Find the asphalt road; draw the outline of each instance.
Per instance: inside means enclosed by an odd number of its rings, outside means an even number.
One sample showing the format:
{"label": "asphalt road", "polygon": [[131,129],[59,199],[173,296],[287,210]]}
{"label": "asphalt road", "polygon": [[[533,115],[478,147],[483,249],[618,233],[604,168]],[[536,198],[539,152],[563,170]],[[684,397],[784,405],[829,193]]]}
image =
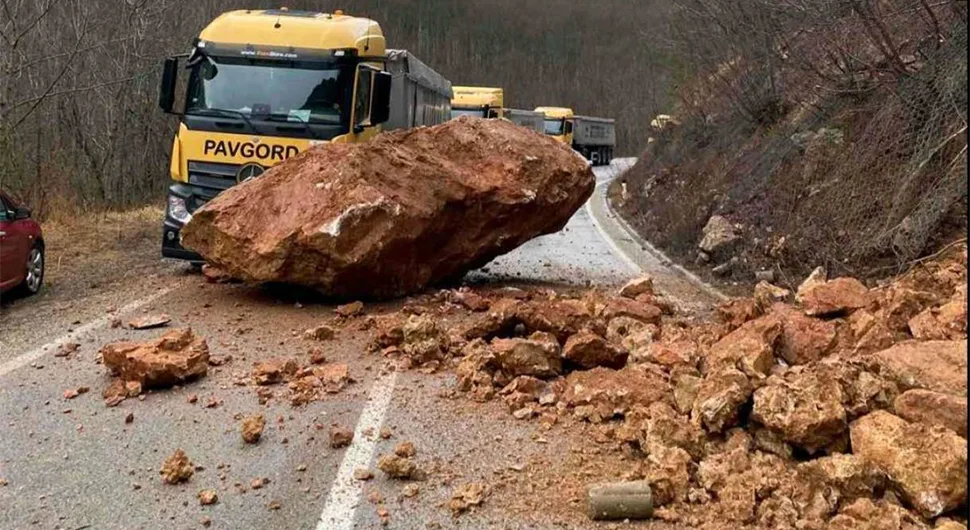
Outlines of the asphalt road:
{"label": "asphalt road", "polygon": [[[534,422],[515,421],[498,402],[478,406],[447,397],[450,377],[389,370],[384,359],[365,353],[366,333],[347,332],[326,347],[329,360],[348,363],[355,384],[325,400],[297,408],[278,398],[260,406],[253,387],[232,384],[256,361],[275,356],[305,356],[308,347],[301,332],[332,317],[333,306],[288,298],[252,286],[208,284],[177,265],[166,273],[117,285],[95,296],[50,307],[23,302],[5,308],[0,323],[0,529],[120,529],[203,528],[203,519],[213,528],[279,528],[333,530],[385,528],[435,528],[504,529],[588,527],[575,498],[567,510],[546,509],[532,482],[565,465],[565,456],[582,450],[587,441],[556,427],[547,431]],[[714,299],[647,251],[612,219],[603,201],[606,183],[632,162],[623,158],[595,171],[600,185],[587,207],[580,210],[562,232],[537,239],[469,275],[468,282],[614,285],[648,271],[683,303],[702,307]],[[184,387],[154,392],[107,409],[99,394],[110,380],[95,357],[100,345],[117,340],[147,340],[160,332],[111,328],[109,320],[159,312],[170,314],[174,325],[187,325],[206,338],[214,355],[233,355],[232,363],[211,370],[208,376]],[[430,473],[413,498],[403,496],[404,483],[379,476],[364,482],[352,479],[356,467],[374,468],[377,457],[405,439],[418,447],[417,462]],[[456,486],[469,481],[482,481],[492,492],[484,507],[455,519],[443,506]],[[188,483],[164,486],[157,474],[164,458],[181,447],[199,468]],[[242,443],[238,417],[258,413],[267,417],[267,430],[258,446]],[[349,448],[331,449],[327,432],[334,424],[356,430],[356,437]],[[54,357],[57,345],[70,340],[82,345],[71,358]],[[202,489],[216,489],[220,500],[212,506],[200,506],[196,495]],[[401,302],[367,307],[369,314],[398,309]],[[82,386],[91,391],[68,401],[63,392]],[[261,489],[250,488],[252,479],[270,479]],[[384,426],[393,434],[387,441],[376,435]],[[218,403],[213,409],[203,406],[212,398]],[[384,522],[378,514],[380,506],[387,510]]]}

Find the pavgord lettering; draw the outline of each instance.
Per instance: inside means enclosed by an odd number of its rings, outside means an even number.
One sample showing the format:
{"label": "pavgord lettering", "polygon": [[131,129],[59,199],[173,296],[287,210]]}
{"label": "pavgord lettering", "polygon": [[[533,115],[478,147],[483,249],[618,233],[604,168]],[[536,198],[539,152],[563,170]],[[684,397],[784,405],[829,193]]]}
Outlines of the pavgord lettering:
{"label": "pavgord lettering", "polygon": [[299,153],[299,149],[294,146],[273,145],[265,144],[257,144],[250,142],[238,142],[206,139],[204,143],[204,155],[210,155],[236,157],[253,158],[264,160],[282,161]]}

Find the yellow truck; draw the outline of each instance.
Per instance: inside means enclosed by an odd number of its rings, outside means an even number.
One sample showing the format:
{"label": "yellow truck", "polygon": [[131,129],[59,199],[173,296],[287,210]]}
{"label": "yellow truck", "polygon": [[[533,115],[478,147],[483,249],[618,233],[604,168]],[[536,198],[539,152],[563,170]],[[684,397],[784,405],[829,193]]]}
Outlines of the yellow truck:
{"label": "yellow truck", "polygon": [[601,165],[608,165],[612,160],[616,141],[615,126],[615,120],[610,119],[576,115],[571,108],[559,107],[537,107],[534,111],[543,113],[545,117],[545,133],[553,138],[570,146],[589,160],[594,166]]}
{"label": "yellow truck", "polygon": [[[212,21],[194,41],[190,53],[165,59],[159,96],[161,110],[179,116],[180,122],[171,151],[170,174],[174,182],[169,189],[162,238],[162,256],[199,262],[202,258],[180,245],[180,231],[194,210],[230,186],[258,176],[266,169],[314,145],[330,142],[359,142],[368,140],[380,131],[442,123],[451,118],[452,84],[406,51],[388,50],[380,25],[372,20],[342,14],[281,9],[226,12]],[[187,69],[187,80],[180,85],[177,72]]]}
{"label": "yellow truck", "polygon": [[500,118],[505,116],[504,101],[504,92],[502,88],[463,86],[453,86],[454,95],[451,104],[452,119],[464,115],[486,118]]}
{"label": "yellow truck", "polygon": [[544,133],[544,115],[539,112],[517,109],[506,108],[504,111],[504,117],[517,125],[528,128],[540,133]]}

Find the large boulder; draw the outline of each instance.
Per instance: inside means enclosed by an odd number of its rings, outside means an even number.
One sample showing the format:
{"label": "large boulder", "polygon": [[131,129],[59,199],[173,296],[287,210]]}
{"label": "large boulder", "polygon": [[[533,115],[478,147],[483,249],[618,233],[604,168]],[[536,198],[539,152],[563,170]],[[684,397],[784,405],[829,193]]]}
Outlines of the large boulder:
{"label": "large boulder", "polygon": [[100,351],[104,365],[115,375],[117,375],[124,381],[141,383],[145,388],[170,386],[206,375],[208,367],[209,355],[208,347],[204,339],[193,334],[190,328],[181,328],[170,331],[157,339],[146,343],[117,342],[105,345]]}
{"label": "large boulder", "polygon": [[853,422],[850,428],[851,444],[853,453],[873,463],[887,475],[891,484],[913,508],[926,518],[932,518],[965,504],[967,500],[967,440],[944,428],[909,422],[885,411],[876,411]]}
{"label": "large boulder", "polygon": [[460,276],[535,237],[560,230],[594,190],[595,179],[587,164],[568,146],[503,120],[461,118],[438,126],[382,134],[370,142],[355,144],[330,144],[304,152],[271,169],[261,176],[225,191],[197,211],[182,232],[182,243],[237,279],[258,282],[283,282],[311,287],[332,295],[348,297],[390,297],[415,292],[432,283]]}

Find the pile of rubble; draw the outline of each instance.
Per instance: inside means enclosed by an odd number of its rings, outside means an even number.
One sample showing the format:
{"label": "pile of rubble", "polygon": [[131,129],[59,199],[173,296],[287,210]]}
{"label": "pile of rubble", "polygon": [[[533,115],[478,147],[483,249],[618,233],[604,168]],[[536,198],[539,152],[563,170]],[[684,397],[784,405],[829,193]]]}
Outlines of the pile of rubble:
{"label": "pile of rubble", "polygon": [[853,278],[828,279],[819,269],[794,294],[767,283],[757,285],[753,298],[733,300],[718,308],[719,322],[692,322],[655,291],[649,278],[630,283],[616,297],[592,290],[576,298],[543,291],[518,291],[516,298],[454,290],[448,296],[474,313],[465,325],[449,331],[428,315],[391,316],[381,320],[373,349],[415,367],[455,366],[459,389],[476,401],[503,399],[517,419],[536,418],[548,424],[567,419],[604,425],[624,450],[638,456],[625,479],[649,481],[657,507],[655,517],[697,528],[887,529],[962,528],[960,508],[967,505],[967,273],[965,245],[882,286],[870,289]]}

